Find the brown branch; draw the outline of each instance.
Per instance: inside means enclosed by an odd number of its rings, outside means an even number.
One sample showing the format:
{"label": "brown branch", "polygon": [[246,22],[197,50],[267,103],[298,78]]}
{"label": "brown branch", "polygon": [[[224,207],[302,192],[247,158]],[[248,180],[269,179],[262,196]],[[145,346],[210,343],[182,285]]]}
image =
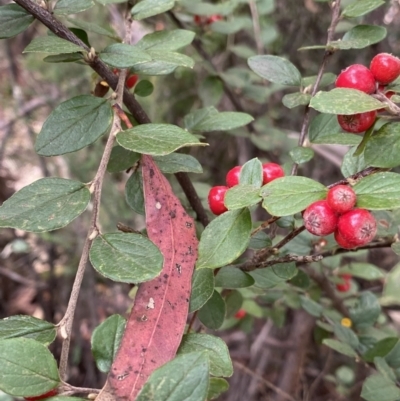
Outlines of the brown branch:
{"label": "brown branch", "polygon": [[[331,23],[328,29],[327,39],[326,44],[329,45],[333,38],[335,31],[337,25],[340,19],[340,10],[341,0],[336,0],[333,4],[332,16]],[[327,49],[324,54],[323,60],[319,69],[316,81],[311,92],[311,96],[315,95],[317,91],[319,86],[324,72],[329,59],[333,53],[333,49]],[[310,108],[308,104],[305,108],[304,116],[298,144],[299,147],[303,146],[309,126],[310,114]],[[293,175],[297,175],[298,169],[298,164],[294,162],[291,174]]]}

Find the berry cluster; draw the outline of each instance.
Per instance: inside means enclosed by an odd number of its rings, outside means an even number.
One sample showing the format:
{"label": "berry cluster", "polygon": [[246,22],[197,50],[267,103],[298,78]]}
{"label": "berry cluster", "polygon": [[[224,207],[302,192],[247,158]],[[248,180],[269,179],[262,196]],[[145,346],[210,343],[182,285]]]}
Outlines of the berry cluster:
{"label": "berry cluster", "polygon": [[324,236],[334,233],[335,240],[342,248],[351,249],[364,245],[372,241],[376,233],[377,228],[374,216],[367,210],[360,208],[353,208],[356,203],[356,195],[351,187],[344,185],[338,185],[328,190],[327,199],[315,202],[308,206],[303,215],[304,224],[307,230],[311,233],[318,236]]}
{"label": "berry cluster", "polygon": [[206,16],[194,15],[193,19],[196,25],[200,26],[204,26],[209,25],[217,21],[223,20],[223,18],[221,15],[215,14],[217,15],[212,15],[208,17]]}
{"label": "berry cluster", "polygon": [[[228,189],[235,186],[239,184],[239,179],[242,166],[236,166],[230,170],[227,174],[226,179],[226,186],[215,186],[210,189],[208,197],[208,201],[210,209],[215,215],[219,215],[227,211],[227,209],[224,203],[225,194]],[[263,185],[264,185],[280,177],[284,177],[284,172],[281,166],[277,164],[273,163],[265,163],[262,165],[263,177]]]}
{"label": "berry cluster", "polygon": [[[389,91],[385,92],[385,86],[392,82],[400,76],[400,59],[388,53],[380,53],[373,58],[370,64],[370,68],[357,64],[351,65],[340,73],[335,84],[337,88],[349,88],[359,90],[368,94],[372,94],[378,92],[384,93],[389,100],[395,92]],[[353,133],[362,133],[369,129],[374,124],[377,115],[377,110],[351,115],[337,115],[338,121],[343,130]],[[383,108],[378,111],[384,111]]]}
{"label": "berry cluster", "polygon": [[336,284],[336,289],[340,292],[346,292],[350,290],[351,286],[351,277],[353,277],[349,274],[342,274],[339,276],[342,280],[342,282]]}

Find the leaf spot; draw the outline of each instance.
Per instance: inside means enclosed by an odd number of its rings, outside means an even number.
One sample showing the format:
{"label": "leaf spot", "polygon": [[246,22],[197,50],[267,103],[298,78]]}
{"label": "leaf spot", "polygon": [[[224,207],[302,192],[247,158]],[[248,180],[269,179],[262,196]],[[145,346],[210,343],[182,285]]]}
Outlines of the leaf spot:
{"label": "leaf spot", "polygon": [[154,299],[151,297],[149,300],[148,305],[147,303],[146,309],[154,309],[155,305]]}
{"label": "leaf spot", "polygon": [[124,372],[123,374],[117,376],[117,379],[120,381],[124,380],[128,375],[129,377],[129,373],[128,372]]}
{"label": "leaf spot", "polygon": [[155,206],[156,208],[156,209],[160,210],[161,208],[162,207],[160,202],[157,202]]}

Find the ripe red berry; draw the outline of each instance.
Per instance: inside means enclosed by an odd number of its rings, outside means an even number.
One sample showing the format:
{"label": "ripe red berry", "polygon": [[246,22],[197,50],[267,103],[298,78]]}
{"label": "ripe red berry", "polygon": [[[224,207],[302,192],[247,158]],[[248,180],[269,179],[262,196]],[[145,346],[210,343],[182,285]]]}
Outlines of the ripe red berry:
{"label": "ripe red berry", "polygon": [[338,220],[338,216],[329,206],[326,200],[321,200],[313,203],[307,207],[303,214],[304,225],[309,232],[315,235],[320,236],[328,235],[334,232],[336,228]]}
{"label": "ripe red berry", "polygon": [[370,70],[374,76],[376,81],[380,83],[385,85],[395,80],[400,74],[400,60],[396,57],[390,54],[386,53],[380,53],[373,58],[370,65]]}
{"label": "ripe red berry", "polygon": [[49,398],[53,396],[56,396],[58,393],[57,389],[55,388],[44,394],[39,396],[31,397],[24,397],[25,400],[30,401],[34,401],[41,400]]}
{"label": "ripe red berry", "polygon": [[357,247],[358,245],[342,237],[336,228],[334,235],[335,240],[339,246],[345,249],[352,249]]}
{"label": "ripe red berry", "polygon": [[283,177],[285,176],[283,168],[279,165],[275,163],[264,163],[263,165],[262,163],[263,177],[263,185],[264,185],[278,178]]}
{"label": "ripe red berry", "polygon": [[225,186],[215,186],[210,189],[208,197],[208,201],[210,209],[215,215],[219,215],[227,211],[227,209],[224,204],[225,193],[229,188]]}
{"label": "ripe red berry", "polygon": [[226,176],[226,183],[228,187],[232,187],[237,185],[239,184],[239,180],[241,168],[241,166],[237,166],[229,170],[229,171]]}
{"label": "ripe red berry", "polygon": [[372,240],[376,234],[377,228],[376,221],[373,215],[369,211],[359,208],[351,210],[340,216],[337,225],[337,238],[335,237],[340,246],[345,247],[341,243],[348,243],[348,245],[355,245],[350,247],[352,248],[358,246],[364,245],[372,241]]}
{"label": "ripe red berry", "polygon": [[350,186],[344,185],[337,185],[337,186],[330,188],[327,195],[327,202],[331,209],[340,214],[344,213],[352,209],[356,202],[356,195],[354,191]]}
{"label": "ripe red berry", "polygon": [[233,316],[237,319],[242,319],[246,316],[247,312],[243,309],[241,309]]}
{"label": "ripe red berry", "polygon": [[349,291],[351,287],[351,282],[349,277],[348,279],[343,276],[342,275],[343,281],[342,283],[338,283],[337,282],[336,287],[339,292],[345,292]]}
{"label": "ripe red berry", "polygon": [[350,66],[341,72],[338,77],[335,84],[337,88],[349,88],[356,89],[369,94],[375,92],[376,86],[376,82],[374,76],[370,70],[366,67],[359,64],[355,64]]}
{"label": "ripe red berry", "polygon": [[135,86],[139,78],[138,75],[134,74],[131,75],[127,77],[125,84],[128,89],[130,89]]}
{"label": "ripe red berry", "polygon": [[352,133],[362,133],[369,129],[374,123],[376,119],[377,112],[375,110],[368,112],[351,115],[338,115],[337,117],[339,124],[343,130]]}

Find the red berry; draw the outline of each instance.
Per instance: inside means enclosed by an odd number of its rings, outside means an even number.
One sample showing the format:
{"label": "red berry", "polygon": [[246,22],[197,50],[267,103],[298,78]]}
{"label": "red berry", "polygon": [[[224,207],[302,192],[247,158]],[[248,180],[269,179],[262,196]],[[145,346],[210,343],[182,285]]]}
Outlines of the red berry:
{"label": "red berry", "polygon": [[233,168],[227,173],[226,179],[226,183],[228,187],[232,187],[238,185],[239,183],[239,175],[240,177],[241,166],[237,166]]}
{"label": "red berry", "polygon": [[356,195],[354,191],[350,186],[344,185],[337,185],[337,186],[330,188],[327,195],[327,202],[331,209],[340,214],[344,213],[352,209],[356,202]]}
{"label": "red berry", "polygon": [[309,232],[315,235],[320,236],[328,235],[334,232],[336,228],[338,220],[338,216],[329,206],[326,200],[321,200],[313,203],[307,207],[303,214],[304,225]]}
{"label": "red berry", "polygon": [[49,398],[58,394],[58,392],[56,388],[55,388],[44,394],[39,396],[31,397],[24,397],[24,399],[28,401],[32,401],[41,400]]}
{"label": "red berry", "polygon": [[215,215],[219,215],[227,211],[227,209],[224,204],[225,193],[229,188],[225,186],[216,186],[211,188],[208,197],[208,201],[210,209]]}
{"label": "red berry", "polygon": [[339,124],[343,130],[352,133],[362,133],[369,129],[374,123],[376,119],[377,112],[375,110],[368,112],[351,115],[338,115],[337,117]]}
{"label": "red berry", "polygon": [[355,64],[350,66],[341,72],[338,77],[335,84],[337,88],[349,88],[356,89],[369,94],[375,92],[376,86],[376,82],[374,76],[370,70],[366,67],[359,64]]}
{"label": "red berry", "polygon": [[194,15],[193,19],[196,25],[202,25],[206,23],[207,22],[207,18],[203,16],[198,15]]}
{"label": "red berry", "polygon": [[390,54],[386,53],[380,53],[373,58],[370,65],[370,70],[374,76],[376,81],[380,83],[385,85],[395,80],[400,74],[400,60],[396,57]]}
{"label": "red berry", "polygon": [[125,84],[128,89],[130,89],[134,87],[137,82],[139,78],[138,75],[134,74],[131,74],[126,80]]}
{"label": "red berry", "polygon": [[263,185],[264,185],[278,178],[283,177],[285,176],[283,168],[279,165],[275,163],[264,163],[263,165],[262,163],[263,175]]}
{"label": "red berry", "polygon": [[220,15],[213,15],[209,17],[208,16],[207,23],[207,24],[211,24],[218,21],[222,20],[224,18]]}
{"label": "red berry", "polygon": [[337,236],[339,239],[338,244],[344,247],[339,241],[346,242],[353,246],[352,247],[364,245],[372,241],[377,231],[376,221],[373,215],[368,210],[357,208],[349,211],[339,217],[337,228]]}
{"label": "red berry", "polygon": [[341,292],[345,292],[349,291],[351,287],[351,283],[350,280],[344,280],[344,282],[342,283],[337,283],[336,286],[337,290]]}
{"label": "red berry", "polygon": [[243,319],[246,315],[247,314],[245,310],[243,309],[241,309],[233,316],[237,319]]}
{"label": "red berry", "polygon": [[349,241],[341,236],[337,229],[334,234],[335,241],[336,241],[339,246],[345,249],[352,249],[357,247],[357,244],[354,243]]}

